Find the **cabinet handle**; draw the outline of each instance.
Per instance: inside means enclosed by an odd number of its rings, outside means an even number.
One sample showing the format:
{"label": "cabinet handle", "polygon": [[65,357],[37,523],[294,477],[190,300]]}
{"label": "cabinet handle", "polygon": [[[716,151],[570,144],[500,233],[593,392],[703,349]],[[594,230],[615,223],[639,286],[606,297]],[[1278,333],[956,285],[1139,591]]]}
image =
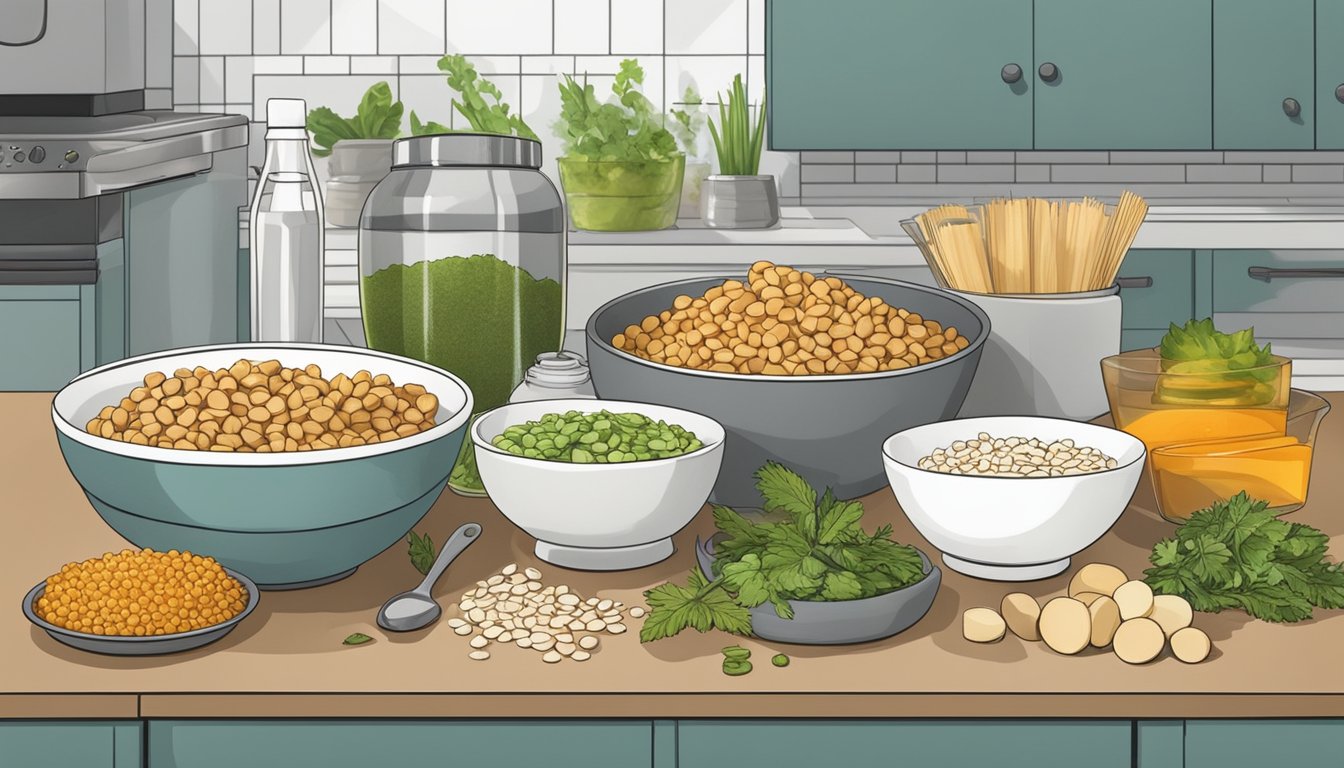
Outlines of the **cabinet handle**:
{"label": "cabinet handle", "polygon": [[1335,91],[1335,95],[1338,101],[1344,104],[1344,82],[1336,87]]}
{"label": "cabinet handle", "polygon": [[1014,63],[1011,63],[1004,66],[1001,71],[1001,77],[1004,83],[1011,84],[1019,82],[1023,76],[1023,72],[1020,66]]}
{"label": "cabinet handle", "polygon": [[1270,268],[1259,266],[1253,266],[1248,269],[1248,277],[1267,283],[1276,278],[1344,278],[1344,268],[1319,268],[1315,269],[1299,268]]}
{"label": "cabinet handle", "polygon": [[1123,289],[1147,288],[1152,287],[1154,282],[1152,276],[1143,276],[1141,277],[1120,277],[1116,279],[1116,284]]}
{"label": "cabinet handle", "polygon": [[1049,83],[1057,80],[1059,76],[1059,71],[1057,66],[1049,61],[1041,64],[1038,70],[1038,74],[1042,81]]}
{"label": "cabinet handle", "polygon": [[1295,99],[1290,97],[1283,100],[1282,107],[1285,114],[1291,118],[1298,117],[1301,113],[1301,104]]}

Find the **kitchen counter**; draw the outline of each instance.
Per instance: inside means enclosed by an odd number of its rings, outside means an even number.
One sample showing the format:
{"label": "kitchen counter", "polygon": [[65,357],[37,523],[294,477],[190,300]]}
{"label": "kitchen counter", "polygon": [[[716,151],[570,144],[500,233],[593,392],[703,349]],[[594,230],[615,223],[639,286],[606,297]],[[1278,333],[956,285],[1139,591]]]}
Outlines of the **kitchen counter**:
{"label": "kitchen counter", "polygon": [[[1285,627],[1252,621],[1243,614],[1197,615],[1196,624],[1210,634],[1216,650],[1205,664],[1185,665],[1168,656],[1145,667],[1128,667],[1107,650],[1066,657],[1011,636],[991,646],[971,644],[961,637],[961,612],[971,606],[996,606],[1004,593],[1022,588],[1041,598],[1064,590],[1068,575],[1021,586],[975,580],[944,569],[943,586],[929,614],[913,628],[888,640],[849,647],[789,647],[753,640],[741,641],[754,652],[755,672],[739,678],[721,674],[719,648],[737,641],[723,634],[693,633],[641,646],[635,633],[642,620],[630,619],[631,633],[607,637],[589,662],[546,665],[537,652],[501,646],[487,662],[469,661],[467,639],[454,634],[444,621],[417,633],[387,636],[373,622],[377,607],[389,596],[419,581],[400,543],[342,582],[303,591],[263,593],[259,608],[230,635],[206,649],[165,657],[136,659],[91,655],[58,644],[24,620],[17,603],[28,588],[65,563],[126,546],[94,513],[64,465],[50,423],[48,394],[0,394],[0,422],[7,427],[0,462],[7,470],[0,491],[0,537],[10,548],[0,572],[0,659],[0,718],[363,718],[508,717],[714,718],[719,717],[1047,718],[1344,717],[1344,611],[1318,612],[1315,620]],[[446,492],[419,527],[438,541],[468,519],[484,525],[483,538],[454,563],[435,591],[448,617],[456,615],[455,600],[465,588],[511,561],[540,567],[547,583],[566,583],[585,596],[599,595],[638,604],[641,591],[670,578],[683,579],[692,562],[692,541],[713,528],[707,513],[676,537],[677,554],[667,561],[638,571],[607,574],[567,571],[534,560],[531,539],[502,519],[487,500],[467,500]],[[1290,518],[1325,530],[1336,559],[1344,552],[1344,475],[1330,470],[1344,462],[1344,417],[1333,415],[1321,426],[1310,503]],[[1156,516],[1146,484],[1115,528],[1074,562],[1107,561],[1137,576],[1153,543],[1173,530]],[[892,521],[897,539],[937,553],[912,530],[885,489],[865,499],[867,528]],[[376,638],[365,646],[343,647],[341,640],[354,631]],[[767,659],[780,650],[792,656],[789,668],[773,668]],[[1344,412],[1344,394],[1331,394],[1337,412]]]}

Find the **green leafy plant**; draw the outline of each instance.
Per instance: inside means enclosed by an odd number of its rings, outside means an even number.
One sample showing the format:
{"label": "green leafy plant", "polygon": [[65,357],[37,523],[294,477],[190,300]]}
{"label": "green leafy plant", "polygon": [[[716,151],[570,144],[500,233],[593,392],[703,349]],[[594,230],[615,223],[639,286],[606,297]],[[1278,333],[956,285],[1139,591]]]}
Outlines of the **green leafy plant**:
{"label": "green leafy plant", "polygon": [[1221,333],[1215,327],[1211,317],[1200,320],[1191,320],[1181,327],[1171,324],[1159,347],[1163,372],[1174,375],[1159,377],[1156,394],[1159,401],[1171,403],[1200,402],[1219,400],[1227,404],[1257,405],[1272,402],[1277,392],[1272,383],[1280,372],[1273,365],[1275,358],[1268,343],[1261,348],[1255,342],[1253,329],[1244,329],[1231,334]]}
{"label": "green leafy plant", "polygon": [[739,73],[734,78],[733,86],[726,102],[720,94],[718,126],[711,120],[708,127],[719,159],[719,173],[726,175],[754,175],[758,173],[764,135],[764,98],[753,123],[742,77]]}
{"label": "green leafy plant", "polygon": [[[517,136],[534,140],[540,140],[519,114],[510,113],[510,105],[503,102],[500,90],[492,83],[478,74],[474,66],[462,55],[450,55],[443,56],[437,63],[438,68],[447,74],[447,84],[460,95],[460,99],[453,99],[452,106],[464,118],[475,132]],[[436,123],[421,125],[421,133],[438,133],[449,132],[448,128]],[[412,114],[412,133],[416,132],[418,119]]]}
{"label": "green leafy plant", "polygon": [[363,633],[352,633],[343,640],[343,645],[362,645],[372,641],[373,638]]}
{"label": "green leafy plant", "polygon": [[412,531],[408,534],[409,553],[410,559],[414,568],[423,575],[428,574],[435,558],[435,547],[428,534],[418,534]]}
{"label": "green leafy plant", "polygon": [[413,109],[409,116],[409,120],[412,136],[418,136],[432,134],[440,134],[453,132],[451,128],[445,125],[432,121],[422,123]]}
{"label": "green leafy plant", "polygon": [[684,153],[689,157],[697,156],[700,133],[707,124],[707,116],[701,108],[703,101],[693,86],[688,86],[682,97],[682,109],[671,109],[669,113],[673,119],[668,125],[668,129],[674,136]]}
{"label": "green leafy plant", "polygon": [[829,488],[820,498],[803,478],[779,464],[769,463],[755,474],[767,510],[784,516],[779,522],[752,522],[728,507],[714,506],[715,525],[726,538],[716,543],[713,580],[693,568],[685,586],[668,582],[644,593],[651,610],[641,630],[642,643],[673,636],[690,627],[702,633],[714,629],[741,635],[751,634],[750,609],[769,602],[781,618],[791,619],[794,613],[788,601],[836,601],[870,597],[914,584],[925,577],[919,553],[912,547],[891,541],[892,527],[886,524],[870,535],[862,529],[863,504],[856,500],[837,500]]}
{"label": "green leafy plant", "polygon": [[564,154],[569,157],[606,161],[666,161],[678,154],[677,141],[664,125],[664,119],[640,89],[645,73],[634,58],[622,61],[612,87],[613,99],[604,103],[597,98],[594,87],[585,78],[582,84],[569,75],[563,75],[559,87],[562,105],[561,115],[556,127],[563,144]]}
{"label": "green leafy plant", "polygon": [[307,127],[317,147],[312,154],[321,157],[330,155],[332,147],[341,140],[382,139],[392,139],[399,135],[404,106],[400,101],[393,101],[390,85],[385,81],[374,84],[366,91],[357,109],[356,115],[351,118],[343,118],[327,107],[317,107],[309,112],[306,121]]}
{"label": "green leafy plant", "polygon": [[1145,581],[1157,593],[1183,596],[1196,611],[1217,613],[1227,609],[1242,610],[1255,618],[1270,622],[1296,622],[1311,618],[1313,608],[1344,609],[1344,564],[1327,561],[1328,537],[1316,528],[1280,520],[1267,511],[1267,502],[1252,499],[1245,492],[1196,512],[1177,529],[1175,537],[1157,542],[1149,558],[1154,567],[1145,571]]}

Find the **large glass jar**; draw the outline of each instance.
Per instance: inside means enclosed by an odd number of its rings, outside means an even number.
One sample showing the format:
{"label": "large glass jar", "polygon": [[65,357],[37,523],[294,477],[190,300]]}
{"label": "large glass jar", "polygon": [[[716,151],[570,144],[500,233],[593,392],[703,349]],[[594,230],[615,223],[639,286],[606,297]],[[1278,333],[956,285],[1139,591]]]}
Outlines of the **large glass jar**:
{"label": "large glass jar", "polygon": [[[563,338],[566,270],[564,219],[560,195],[541,171],[541,143],[523,138],[474,134],[447,134],[396,140],[392,170],[373,190],[360,215],[359,248],[361,312],[368,346],[442,367],[464,379],[473,394],[476,414],[504,404],[539,354],[560,350]],[[454,491],[469,495],[484,495],[468,439],[449,481]]]}

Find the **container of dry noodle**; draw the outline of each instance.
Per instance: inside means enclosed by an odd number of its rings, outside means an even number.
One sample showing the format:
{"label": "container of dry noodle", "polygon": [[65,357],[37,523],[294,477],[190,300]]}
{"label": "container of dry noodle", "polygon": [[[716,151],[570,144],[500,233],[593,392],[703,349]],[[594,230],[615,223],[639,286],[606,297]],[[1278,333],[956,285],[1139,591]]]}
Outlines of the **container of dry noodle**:
{"label": "container of dry noodle", "polygon": [[960,413],[960,417],[1030,415],[1090,421],[1109,409],[1098,361],[1119,351],[1121,332],[1121,303],[1116,275],[1148,208],[1141,198],[1126,192],[1113,207],[1088,197],[1081,201],[1054,201],[1035,198],[1001,199],[977,206],[943,205],[901,223],[920,249],[939,284],[979,305],[990,318],[991,327],[977,372]]}

